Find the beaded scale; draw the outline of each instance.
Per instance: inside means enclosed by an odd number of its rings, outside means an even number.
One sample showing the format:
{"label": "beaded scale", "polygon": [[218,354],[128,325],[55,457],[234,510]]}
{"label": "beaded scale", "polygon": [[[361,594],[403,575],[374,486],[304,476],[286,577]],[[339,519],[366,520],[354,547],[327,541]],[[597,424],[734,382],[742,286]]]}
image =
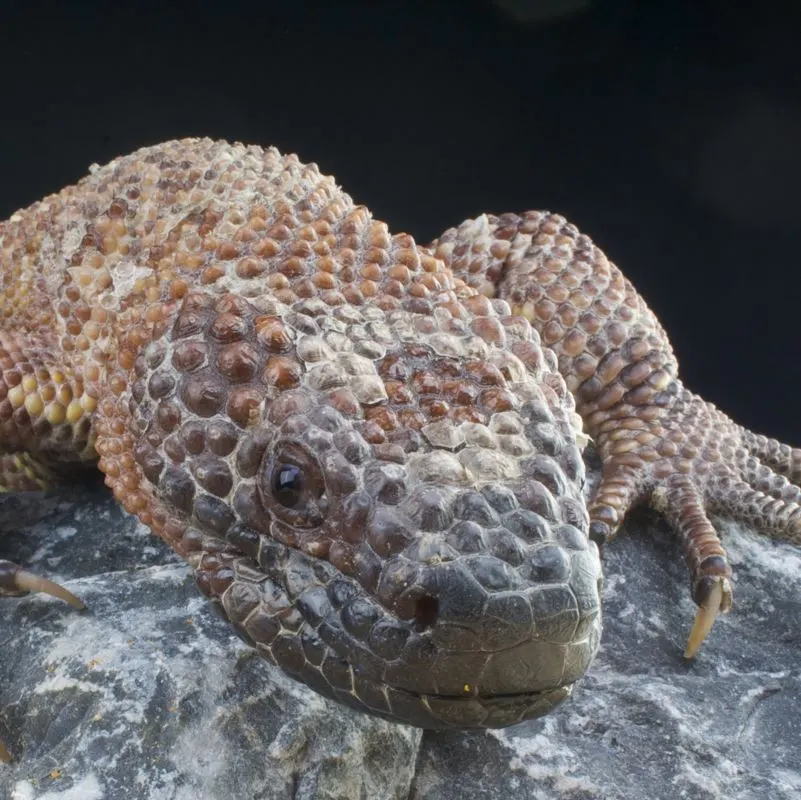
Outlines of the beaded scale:
{"label": "beaded scale", "polygon": [[[118,500],[188,561],[202,590],[257,651],[312,688],[358,709],[422,727],[499,727],[547,712],[568,695],[596,654],[601,632],[599,547],[613,536],[630,507],[648,503],[665,513],[683,547],[699,612],[687,650],[694,654],[718,613],[732,606],[731,570],[707,511],[743,519],[774,536],[801,542],[801,452],[747,431],[683,387],[667,336],[641,297],[591,240],[561,217],[543,211],[480,217],[448,231],[426,248],[386,228],[313,166],[270,149],[188,138],[147,148],[92,169],[88,178],[0,222],[0,443],[0,489],[32,491],[60,480],[66,465],[96,462]],[[80,605],[77,598],[8,562],[0,562],[0,585],[9,594],[42,587]],[[600,482],[587,502],[581,450],[590,438],[604,463]]]}

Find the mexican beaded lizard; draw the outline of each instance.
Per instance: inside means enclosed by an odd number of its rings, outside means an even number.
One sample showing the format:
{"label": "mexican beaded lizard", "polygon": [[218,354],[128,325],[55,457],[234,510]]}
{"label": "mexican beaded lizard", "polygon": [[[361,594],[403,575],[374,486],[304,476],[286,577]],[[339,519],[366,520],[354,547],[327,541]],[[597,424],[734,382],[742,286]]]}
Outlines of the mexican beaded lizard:
{"label": "mexican beaded lizard", "polygon": [[[190,138],[146,148],[98,168],[76,185],[18,212],[0,226],[3,292],[0,338],[0,489],[33,491],[57,479],[69,463],[96,461],[118,500],[188,561],[200,588],[258,652],[310,687],[358,709],[422,727],[500,727],[545,713],[566,697],[594,658],[601,634],[599,547],[613,535],[629,508],[646,502],[660,509],[675,530],[689,564],[693,597],[700,608],[687,651],[693,656],[718,613],[732,606],[731,570],[707,512],[741,518],[775,536],[801,542],[801,451],[746,431],[682,386],[666,334],[632,286],[592,242],[559,216],[544,212],[483,216],[450,230],[426,248],[387,229],[313,166],[272,150]],[[4,561],[0,580],[7,594],[42,587],[80,605],[76,597]],[[602,480],[586,504],[581,446],[591,436],[603,463]]]}

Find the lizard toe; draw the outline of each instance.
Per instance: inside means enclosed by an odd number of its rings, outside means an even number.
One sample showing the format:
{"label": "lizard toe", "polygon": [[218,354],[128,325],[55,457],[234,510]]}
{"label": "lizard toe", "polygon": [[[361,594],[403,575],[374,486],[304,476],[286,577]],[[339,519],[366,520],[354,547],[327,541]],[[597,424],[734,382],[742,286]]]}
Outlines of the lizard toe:
{"label": "lizard toe", "polygon": [[801,448],[796,448],[766,436],[753,432],[741,427],[739,431],[741,440],[750,455],[757,459],[759,463],[769,468],[773,474],[785,477],[794,484],[801,485]]}
{"label": "lizard toe", "polygon": [[590,525],[589,534],[591,539],[601,546],[611,540],[615,535],[627,512],[644,499],[646,493],[643,486],[642,471],[638,468],[641,462],[633,461],[628,457],[612,457],[605,461],[601,477],[593,495],[589,508]]}
{"label": "lizard toe", "polygon": [[775,474],[768,478],[761,469],[756,480],[752,474],[750,481],[734,476],[721,478],[710,483],[707,492],[709,506],[712,511],[728,518],[743,522],[768,535],[796,543],[801,541],[801,491],[782,476]]}
{"label": "lizard toe", "polygon": [[688,474],[675,473],[659,483],[652,496],[652,504],[663,513],[667,521],[678,536],[690,573],[692,599],[699,608],[685,648],[685,657],[690,659],[694,656],[709,633],[718,614],[730,611],[733,602],[732,573],[727,554],[714,527],[706,514],[708,507],[701,487],[698,481]]}

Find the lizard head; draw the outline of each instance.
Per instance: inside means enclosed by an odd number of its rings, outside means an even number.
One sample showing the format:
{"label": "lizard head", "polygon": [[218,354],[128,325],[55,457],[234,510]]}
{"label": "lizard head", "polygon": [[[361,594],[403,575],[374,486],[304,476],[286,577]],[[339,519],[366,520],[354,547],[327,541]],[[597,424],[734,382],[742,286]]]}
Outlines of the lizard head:
{"label": "lizard head", "polygon": [[318,691],[362,710],[421,727],[500,727],[543,714],[568,695],[595,655],[600,637],[599,556],[587,536],[588,520],[581,493],[585,472],[573,427],[572,399],[524,319],[511,348],[478,347],[476,335],[427,329],[431,320],[407,313],[345,307],[316,314],[313,302],[291,308],[197,293],[187,296],[169,332],[145,348],[134,388],[136,428],[146,431],[134,453],[158,500],[178,521],[171,543],[193,566],[200,587],[222,609],[243,639],[290,674]]}

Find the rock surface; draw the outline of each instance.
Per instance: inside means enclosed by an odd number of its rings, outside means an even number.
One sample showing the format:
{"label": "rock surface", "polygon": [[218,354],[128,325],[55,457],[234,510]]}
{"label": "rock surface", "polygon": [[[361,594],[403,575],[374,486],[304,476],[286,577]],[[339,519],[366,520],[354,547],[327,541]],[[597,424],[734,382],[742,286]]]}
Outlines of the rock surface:
{"label": "rock surface", "polygon": [[90,610],[82,614],[42,595],[0,601],[0,735],[18,759],[12,765],[0,765],[0,796],[19,800],[216,800],[220,798],[411,798],[415,800],[493,798],[647,799],[670,798],[798,798],[801,788],[801,551],[727,526],[725,540],[736,572],[735,611],[718,624],[695,664],[683,664],[680,652],[694,612],[685,568],[669,535],[651,517],[634,518],[605,554],[605,627],[602,652],[572,698],[549,717],[495,732],[421,732],[360,715],[317,696],[256,657],[234,637],[197,592],[184,564],[131,517],[124,514],[101,486],[89,486],[46,499],[5,498],[0,517],[13,528],[0,539],[0,557],[10,557],[65,584],[86,601]]}

